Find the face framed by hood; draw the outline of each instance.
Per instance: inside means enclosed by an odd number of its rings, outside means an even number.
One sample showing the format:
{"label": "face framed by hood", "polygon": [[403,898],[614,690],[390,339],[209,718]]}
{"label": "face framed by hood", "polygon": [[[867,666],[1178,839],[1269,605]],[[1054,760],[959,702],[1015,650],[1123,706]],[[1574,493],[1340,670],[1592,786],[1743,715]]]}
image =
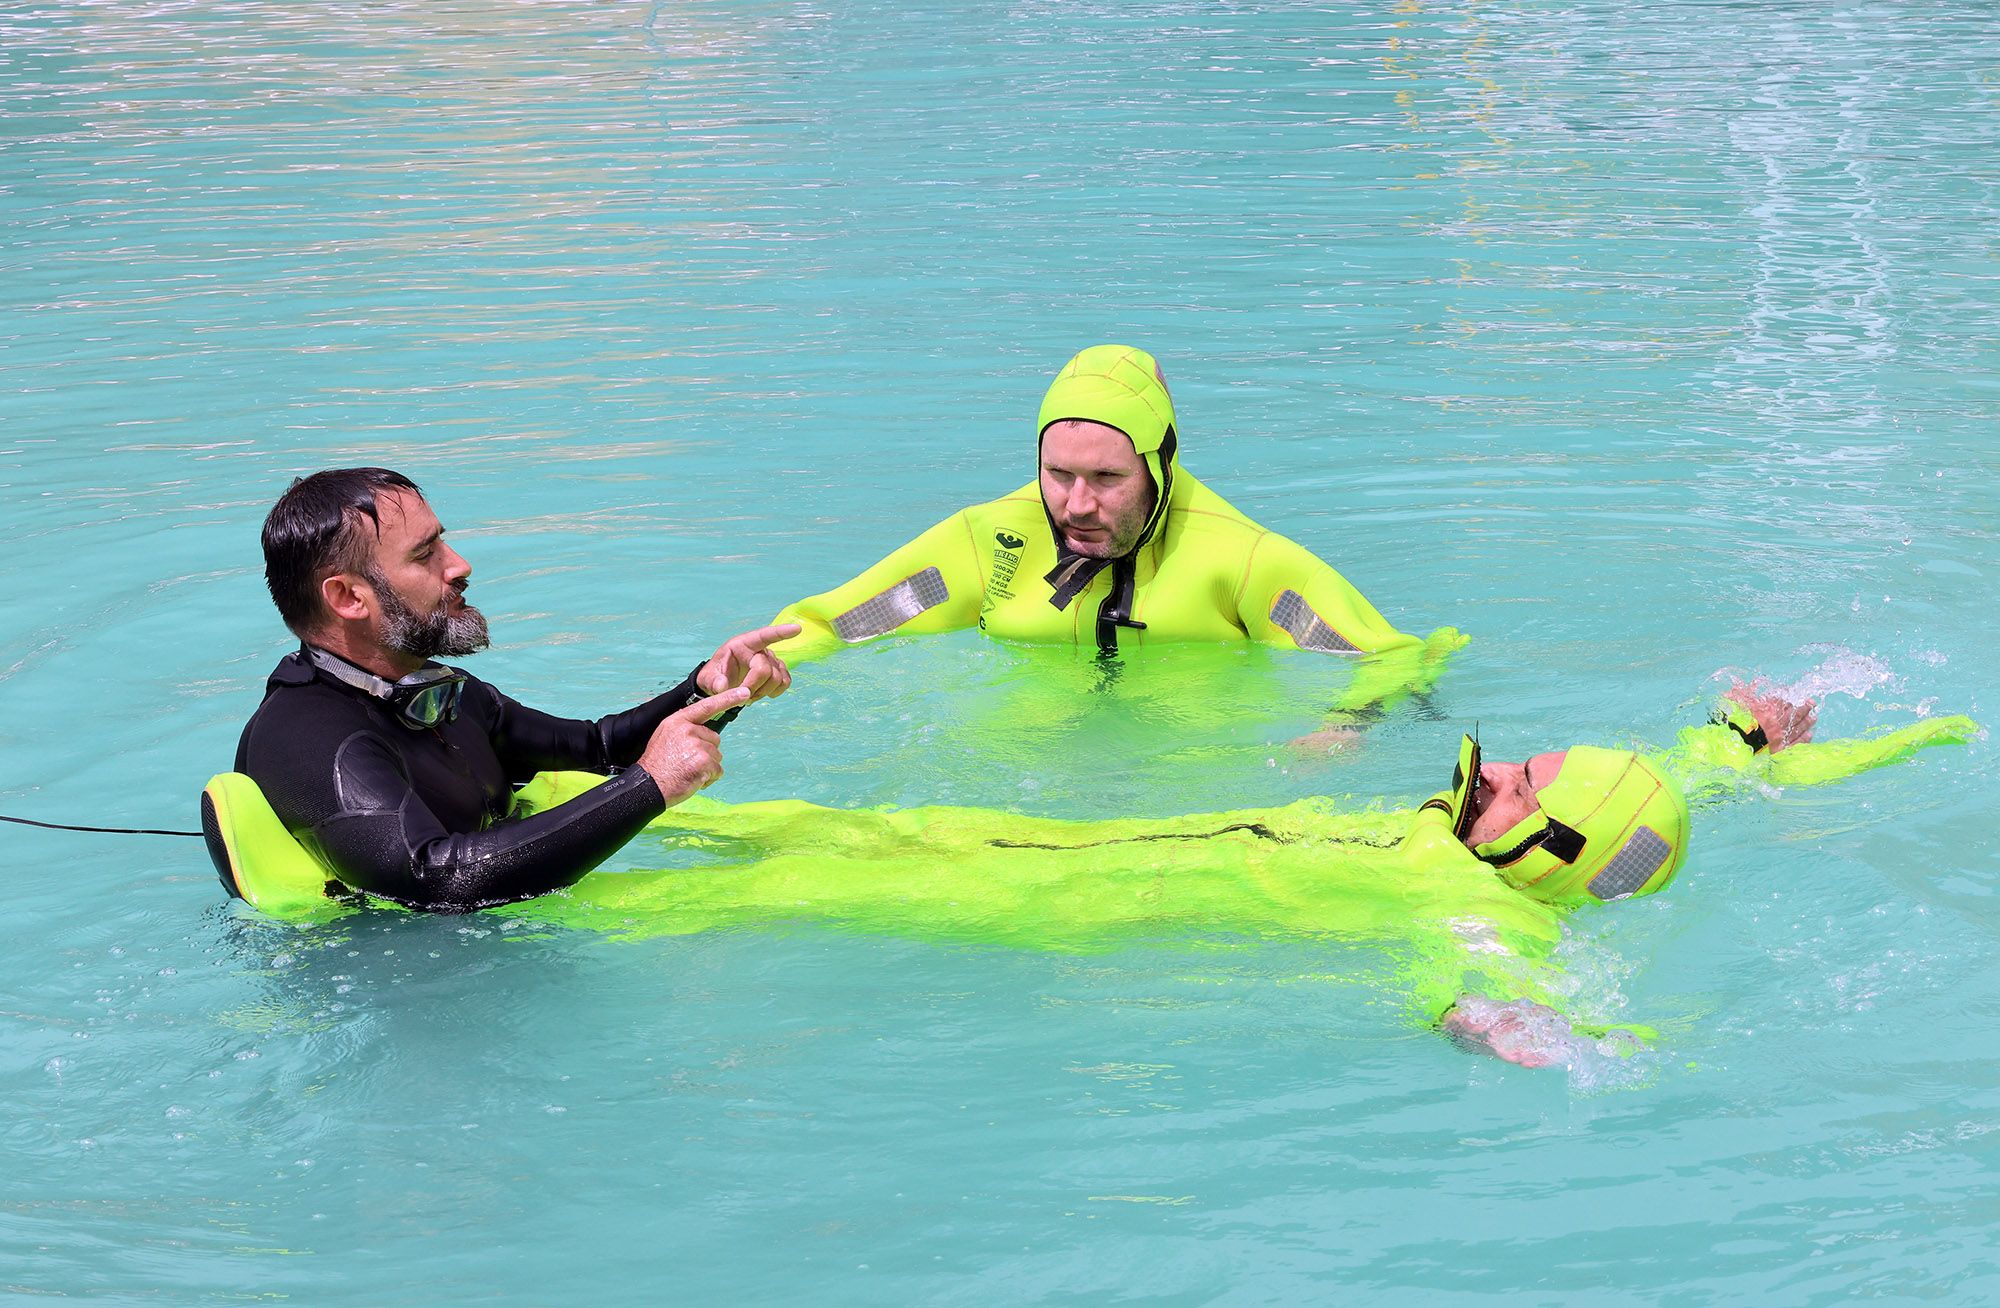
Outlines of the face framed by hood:
{"label": "face framed by hood", "polygon": [[1152,482],[1155,503],[1133,548],[1138,549],[1154,537],[1166,517],[1178,444],[1175,410],[1157,361],[1148,352],[1130,346],[1100,345],[1083,350],[1064,365],[1046,393],[1037,420],[1038,456],[1042,437],[1054,423],[1069,421],[1091,422],[1116,429],[1130,441]]}
{"label": "face framed by hood", "polygon": [[1178,443],[1174,407],[1157,361],[1146,351],[1123,345],[1099,345],[1083,350],[1064,365],[1044,396],[1037,422],[1037,452],[1050,426],[1066,421],[1087,422],[1113,428],[1130,441],[1152,484],[1153,506],[1132,548],[1116,559],[1087,557],[1069,548],[1044,499],[1044,510],[1057,552],[1057,563],[1045,579],[1051,587],[1050,603],[1059,610],[1068,607],[1107,567],[1113,571],[1113,590],[1099,608],[1098,639],[1101,653],[1116,652],[1118,627],[1143,628],[1131,620],[1135,574],[1134,555],[1157,536],[1168,515]]}

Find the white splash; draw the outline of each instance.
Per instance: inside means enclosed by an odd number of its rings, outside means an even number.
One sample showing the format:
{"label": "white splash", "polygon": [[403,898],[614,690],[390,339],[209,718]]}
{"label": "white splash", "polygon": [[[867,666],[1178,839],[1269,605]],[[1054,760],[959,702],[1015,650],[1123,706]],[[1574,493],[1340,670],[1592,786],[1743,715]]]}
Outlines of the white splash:
{"label": "white splash", "polygon": [[1898,690],[1901,684],[1886,661],[1841,647],[1814,647],[1829,651],[1824,659],[1789,686],[1775,685],[1777,689],[1793,702],[1806,698],[1822,700],[1831,695],[1840,694],[1865,701],[1870,691],[1883,685]]}

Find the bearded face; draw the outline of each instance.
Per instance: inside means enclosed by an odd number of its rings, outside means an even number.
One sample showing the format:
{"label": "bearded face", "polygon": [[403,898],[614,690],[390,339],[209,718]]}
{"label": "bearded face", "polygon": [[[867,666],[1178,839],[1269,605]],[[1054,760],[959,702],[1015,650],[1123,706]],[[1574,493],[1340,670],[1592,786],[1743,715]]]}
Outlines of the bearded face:
{"label": "bearded face", "polygon": [[375,590],[381,606],[382,629],[380,638],[384,646],[421,660],[468,655],[489,646],[488,622],[481,611],[465,603],[462,597],[468,583],[464,577],[449,582],[435,604],[421,613],[376,569],[370,568],[364,575]]}

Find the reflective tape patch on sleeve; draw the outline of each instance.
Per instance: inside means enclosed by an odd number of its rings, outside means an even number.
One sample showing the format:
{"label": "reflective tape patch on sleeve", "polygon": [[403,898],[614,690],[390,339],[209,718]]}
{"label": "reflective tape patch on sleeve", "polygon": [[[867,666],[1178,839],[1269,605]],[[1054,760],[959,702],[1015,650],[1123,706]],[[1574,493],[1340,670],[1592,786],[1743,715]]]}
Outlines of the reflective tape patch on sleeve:
{"label": "reflective tape patch on sleeve", "polygon": [[1608,901],[1635,893],[1663,867],[1672,852],[1668,843],[1649,827],[1640,826],[1613,859],[1588,883],[1588,892],[1600,900]]}
{"label": "reflective tape patch on sleeve", "polygon": [[938,567],[929,567],[836,617],[833,622],[835,632],[844,642],[855,643],[888,633],[928,609],[949,600],[949,590]]}
{"label": "reflective tape patch on sleeve", "polygon": [[1290,634],[1299,648],[1323,652],[1359,653],[1358,647],[1349,642],[1320,618],[1298,592],[1287,589],[1279,595],[1269,615],[1273,624]]}

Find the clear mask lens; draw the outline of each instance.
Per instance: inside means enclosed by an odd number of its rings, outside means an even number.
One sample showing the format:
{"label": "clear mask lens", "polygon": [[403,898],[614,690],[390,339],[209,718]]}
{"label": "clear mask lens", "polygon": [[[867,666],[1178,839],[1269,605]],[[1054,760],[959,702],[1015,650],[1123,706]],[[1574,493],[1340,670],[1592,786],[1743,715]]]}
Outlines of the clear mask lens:
{"label": "clear mask lens", "polygon": [[429,728],[455,718],[463,690],[464,676],[460,673],[447,671],[422,684],[399,686],[395,697],[398,709],[405,720],[415,726]]}

